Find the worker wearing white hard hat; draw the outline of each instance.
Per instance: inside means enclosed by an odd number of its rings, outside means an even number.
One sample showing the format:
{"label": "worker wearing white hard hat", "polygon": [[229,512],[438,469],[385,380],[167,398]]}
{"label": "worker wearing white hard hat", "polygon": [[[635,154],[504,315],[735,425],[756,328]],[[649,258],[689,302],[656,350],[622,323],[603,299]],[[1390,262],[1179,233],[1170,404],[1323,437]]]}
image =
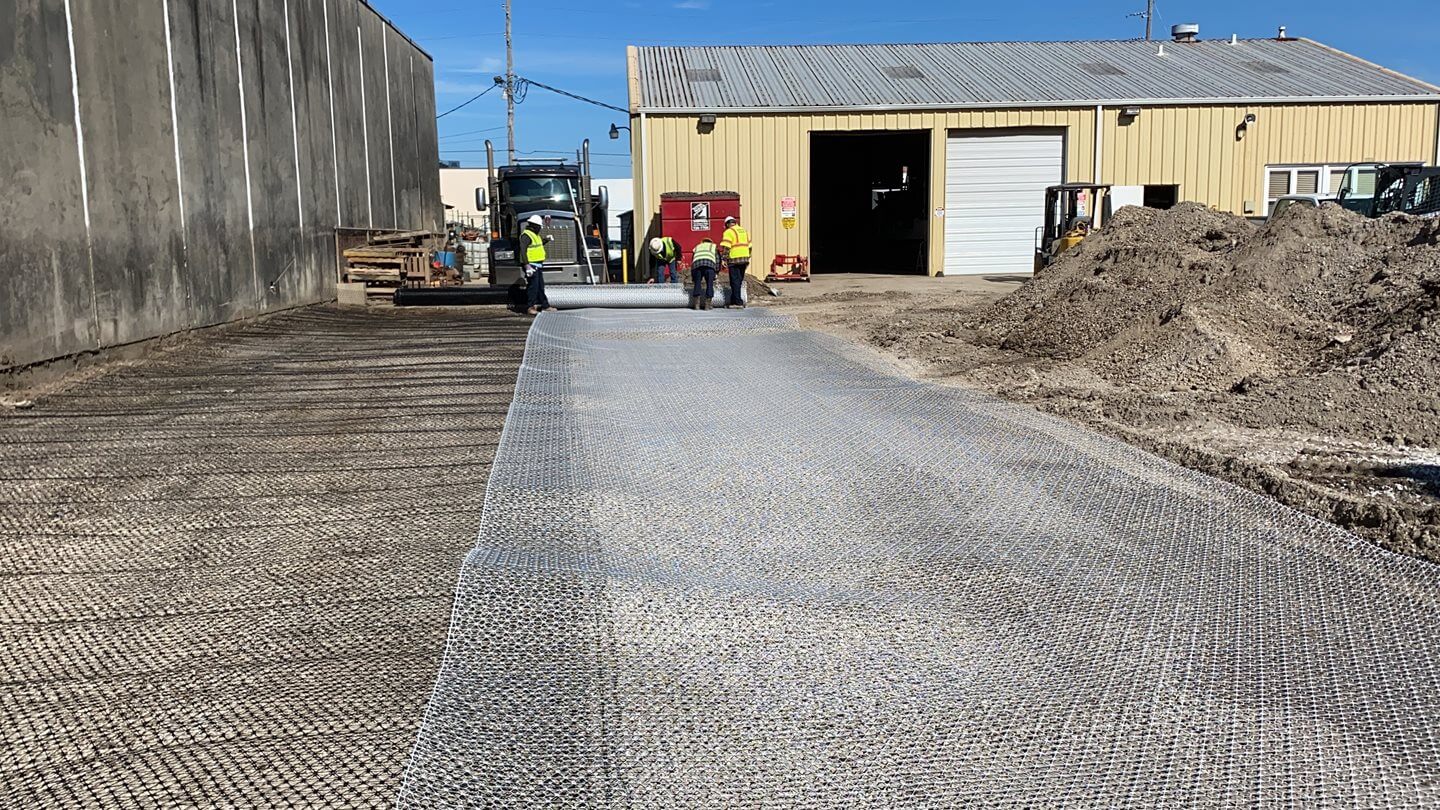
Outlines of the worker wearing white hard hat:
{"label": "worker wearing white hard hat", "polygon": [[662,236],[651,238],[648,244],[655,268],[655,274],[649,283],[670,283],[679,284],[678,266],[682,253],[682,249],[672,237]]}
{"label": "worker wearing white hard hat", "polygon": [[554,311],[554,307],[550,306],[544,287],[543,265],[546,259],[545,244],[553,240],[553,236],[540,234],[544,224],[543,218],[537,215],[533,215],[526,219],[524,228],[521,233],[521,249],[527,281],[527,314],[535,315],[542,311]]}
{"label": "worker wearing white hard hat", "polygon": [[725,265],[728,270],[730,291],[725,306],[745,307],[744,293],[745,277],[750,260],[751,250],[750,236],[745,228],[739,224],[737,217],[728,215],[725,219],[725,227],[719,247]]}

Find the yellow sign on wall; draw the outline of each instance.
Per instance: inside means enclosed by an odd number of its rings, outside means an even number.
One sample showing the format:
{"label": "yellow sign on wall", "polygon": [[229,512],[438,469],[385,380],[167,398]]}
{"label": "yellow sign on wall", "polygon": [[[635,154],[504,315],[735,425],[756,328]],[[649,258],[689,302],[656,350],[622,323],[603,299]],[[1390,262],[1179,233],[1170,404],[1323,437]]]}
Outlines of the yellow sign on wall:
{"label": "yellow sign on wall", "polygon": [[786,196],[781,199],[780,208],[783,229],[792,230],[796,227],[798,208],[796,197]]}

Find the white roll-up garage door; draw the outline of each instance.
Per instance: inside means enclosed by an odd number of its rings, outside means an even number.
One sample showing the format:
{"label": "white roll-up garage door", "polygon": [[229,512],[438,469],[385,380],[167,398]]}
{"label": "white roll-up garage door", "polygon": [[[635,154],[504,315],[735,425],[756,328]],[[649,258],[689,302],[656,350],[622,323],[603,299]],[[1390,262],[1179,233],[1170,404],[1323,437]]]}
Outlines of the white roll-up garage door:
{"label": "white roll-up garage door", "polygon": [[966,274],[1032,272],[1033,268],[1035,231],[1043,224],[1044,188],[1063,182],[1064,136],[1059,132],[988,134],[969,132],[949,134],[946,148],[945,274]]}

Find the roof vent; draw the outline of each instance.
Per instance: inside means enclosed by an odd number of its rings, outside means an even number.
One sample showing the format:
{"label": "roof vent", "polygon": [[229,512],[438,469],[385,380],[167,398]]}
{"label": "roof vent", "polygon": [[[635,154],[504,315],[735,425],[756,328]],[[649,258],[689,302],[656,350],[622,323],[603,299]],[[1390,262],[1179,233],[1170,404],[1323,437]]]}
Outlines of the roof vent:
{"label": "roof vent", "polygon": [[712,68],[686,68],[685,73],[687,80],[693,83],[698,82],[719,82],[721,78],[719,70]]}
{"label": "roof vent", "polygon": [[1082,62],[1077,65],[1085,71],[1094,75],[1125,75],[1125,71],[1110,63],[1106,62]]}
{"label": "roof vent", "polygon": [[924,76],[918,69],[911,65],[897,65],[895,66],[882,66],[881,69],[888,77],[896,79],[920,79]]}
{"label": "roof vent", "polygon": [[1173,25],[1171,30],[1173,41],[1180,42],[1194,42],[1198,40],[1200,29],[1199,24],[1189,23],[1178,24]]}
{"label": "roof vent", "polygon": [[1278,27],[1277,39],[1283,40],[1287,39],[1287,27],[1283,25]]}

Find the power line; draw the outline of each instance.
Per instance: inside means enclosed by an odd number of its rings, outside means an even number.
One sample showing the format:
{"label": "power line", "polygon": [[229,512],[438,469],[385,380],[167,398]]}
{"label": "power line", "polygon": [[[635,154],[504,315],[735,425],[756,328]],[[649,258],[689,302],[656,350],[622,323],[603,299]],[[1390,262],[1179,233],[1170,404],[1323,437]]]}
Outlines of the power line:
{"label": "power line", "polygon": [[463,132],[444,135],[440,136],[440,141],[449,138],[454,138],[498,130],[506,128],[503,124],[498,126]]}
{"label": "power line", "polygon": [[461,109],[495,89],[499,85],[492,85],[485,90],[459,105],[436,116],[437,120]]}
{"label": "power line", "polygon": [[516,93],[516,104],[524,100],[524,89],[532,85],[566,97],[628,115],[629,111],[623,108],[579,95],[527,78],[519,77],[516,84],[521,86]]}

